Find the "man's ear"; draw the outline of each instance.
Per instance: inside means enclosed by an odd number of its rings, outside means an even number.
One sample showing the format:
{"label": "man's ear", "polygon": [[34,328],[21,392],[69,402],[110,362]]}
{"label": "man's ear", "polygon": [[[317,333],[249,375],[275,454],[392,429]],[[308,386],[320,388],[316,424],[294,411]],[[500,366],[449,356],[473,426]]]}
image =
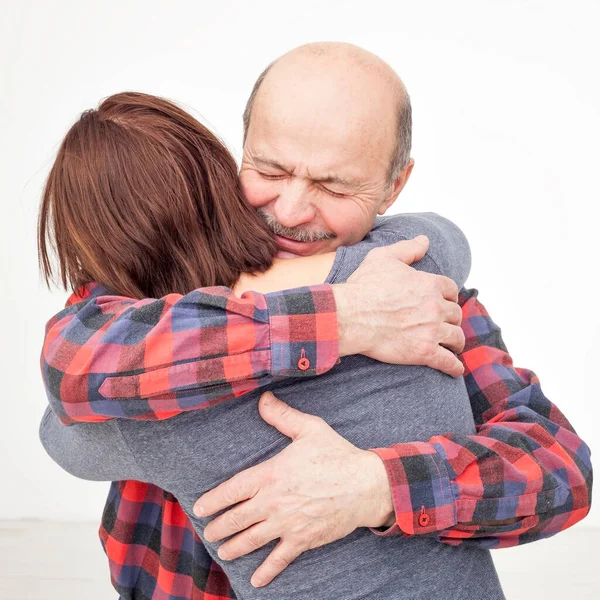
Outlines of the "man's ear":
{"label": "man's ear", "polygon": [[383,215],[391,206],[396,200],[398,196],[406,184],[412,172],[414,165],[414,159],[411,158],[408,164],[400,173],[391,186],[386,197],[380,206],[378,212],[379,215]]}

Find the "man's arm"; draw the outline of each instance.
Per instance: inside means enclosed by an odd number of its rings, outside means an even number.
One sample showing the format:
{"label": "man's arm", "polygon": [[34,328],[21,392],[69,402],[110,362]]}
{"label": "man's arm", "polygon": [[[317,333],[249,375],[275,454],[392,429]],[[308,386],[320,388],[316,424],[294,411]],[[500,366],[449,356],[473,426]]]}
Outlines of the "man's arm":
{"label": "man's arm", "polygon": [[384,462],[391,487],[396,523],[384,534],[435,535],[442,541],[453,545],[467,542],[489,548],[504,547],[548,537],[565,529],[584,518],[590,510],[592,481],[590,451],[558,408],[543,395],[538,379],[531,371],[514,368],[498,329],[477,297],[477,290],[462,290],[460,297],[463,314],[462,326],[466,340],[465,349],[459,357],[465,366],[465,379],[477,428],[476,435],[448,434],[434,437],[426,443],[408,443],[374,450]]}
{"label": "man's arm", "polygon": [[293,441],[279,455],[240,473],[203,495],[196,503],[195,514],[207,517],[223,510],[206,528],[205,535],[211,542],[231,537],[218,548],[221,558],[236,559],[279,537],[280,542],[253,576],[254,585],[266,585],[304,551],[333,542],[360,527],[388,527],[387,531],[372,530],[382,535],[429,535],[451,545],[463,543],[490,548],[510,546],[548,537],[575,524],[588,514],[591,502],[592,472],[589,449],[555,405],[544,397],[537,379],[530,371],[514,368],[499,332],[473,290],[461,293],[466,348],[460,357],[466,367],[465,379],[477,427],[476,435],[446,434],[428,440],[367,451],[354,447],[320,418],[299,412],[276,399],[261,398],[259,409],[264,419]]}
{"label": "man's arm", "polygon": [[375,249],[355,272],[352,283],[314,286],[263,295],[248,291],[239,299],[227,288],[203,288],[184,295],[172,294],[160,299],[135,300],[112,295],[105,289],[91,283],[69,300],[68,306],[48,323],[41,361],[42,373],[50,404],[63,423],[105,421],[113,418],[164,419],[184,411],[200,409],[220,401],[239,396],[271,382],[274,377],[319,375],[332,367],[340,355],[363,353],[376,359],[403,364],[425,364],[453,375],[461,375],[463,367],[450,350],[461,350],[464,340],[461,330],[456,285],[447,278],[418,271],[406,266],[423,257],[429,247],[426,237]]}
{"label": "man's arm", "polygon": [[163,419],[183,411],[207,406],[216,401],[239,396],[280,376],[313,376],[329,370],[338,360],[338,343],[336,309],[331,287],[324,285],[265,295],[248,292],[238,299],[228,288],[206,288],[184,295],[172,294],[160,299],[135,300],[111,295],[103,288],[91,283],[71,297],[66,308],[47,324],[41,361],[42,373],[51,406],[64,424],[80,421],[104,421],[116,417],[150,419]]}

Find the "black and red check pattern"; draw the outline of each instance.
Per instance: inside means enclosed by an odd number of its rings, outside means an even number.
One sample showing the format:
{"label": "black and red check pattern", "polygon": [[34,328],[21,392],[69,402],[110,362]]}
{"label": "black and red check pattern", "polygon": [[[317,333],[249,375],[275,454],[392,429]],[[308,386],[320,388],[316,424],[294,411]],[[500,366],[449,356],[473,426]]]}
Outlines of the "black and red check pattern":
{"label": "black and red check pattern", "polygon": [[[428,442],[407,443],[373,450],[383,459],[392,485],[396,522],[384,535],[435,535],[443,542],[456,545],[466,541],[488,549],[512,546],[552,536],[586,517],[591,505],[592,472],[589,448],[577,435],[561,411],[543,395],[538,378],[529,370],[514,368],[498,328],[477,298],[477,290],[463,290],[460,297],[463,315],[462,327],[466,338],[465,349],[459,357],[465,367],[464,377],[477,427],[476,435],[449,434],[432,437]],[[512,521],[503,525],[493,524]]]}
{"label": "black and red check pattern", "polygon": [[[90,286],[72,298],[65,310],[48,323],[41,366],[50,401],[65,423],[123,418],[159,419],[228,399],[270,382],[275,375],[314,375],[329,369],[337,360],[337,329],[333,299],[326,285],[297,292],[294,298],[251,295],[244,302],[215,287],[215,294],[194,292],[186,297],[136,302],[103,294],[98,286]],[[460,357],[466,369],[465,379],[477,427],[476,435],[444,434],[422,442],[375,449],[385,463],[391,483],[397,523],[381,535],[430,535],[449,545],[465,543],[490,548],[515,545],[551,536],[581,520],[590,509],[592,480],[590,451],[555,405],[543,396],[537,377],[530,371],[514,368],[498,329],[472,289],[460,294],[466,346]],[[112,581],[122,599],[177,600],[189,599],[220,600],[236,598],[222,570],[212,561],[175,498],[151,484],[130,481],[112,483],[99,534],[109,559]],[[194,317],[198,301],[215,309],[206,322]],[[305,371],[296,365],[303,349],[312,367]],[[187,406],[185,390],[194,388],[194,405]],[[312,316],[306,300],[301,294],[312,294]],[[172,367],[189,363],[195,365],[178,370]],[[231,353],[239,355],[238,363],[231,361]]]}
{"label": "black and red check pattern", "polygon": [[199,409],[241,395],[272,382],[275,377],[314,376],[328,371],[338,360],[337,318],[333,293],[328,284],[263,295],[248,291],[239,299],[226,287],[203,288],[185,295],[171,294],[161,299],[134,300],[112,295],[100,285],[88,284],[71,296],[65,309],[48,322],[41,360],[42,373],[52,408],[65,425],[78,421],[97,422],[117,418],[154,420],[168,418],[184,411]]}

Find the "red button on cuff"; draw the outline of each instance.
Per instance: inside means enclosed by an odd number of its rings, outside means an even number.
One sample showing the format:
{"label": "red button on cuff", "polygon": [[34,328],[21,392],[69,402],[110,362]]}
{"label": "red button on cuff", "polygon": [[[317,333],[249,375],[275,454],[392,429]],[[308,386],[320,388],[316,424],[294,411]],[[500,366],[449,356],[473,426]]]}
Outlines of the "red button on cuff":
{"label": "red button on cuff", "polygon": [[310,367],[310,361],[306,358],[301,358],[298,362],[298,368],[304,371],[309,369]]}
{"label": "red button on cuff", "polygon": [[426,514],[424,506],[422,506],[420,515],[418,521],[420,526],[422,527],[426,527],[429,525],[430,521],[430,515]]}
{"label": "red button on cuff", "polygon": [[306,358],[306,354],[304,349],[302,349],[301,352],[301,357],[297,364],[299,369],[304,371],[309,369],[310,367],[310,363],[309,359]]}

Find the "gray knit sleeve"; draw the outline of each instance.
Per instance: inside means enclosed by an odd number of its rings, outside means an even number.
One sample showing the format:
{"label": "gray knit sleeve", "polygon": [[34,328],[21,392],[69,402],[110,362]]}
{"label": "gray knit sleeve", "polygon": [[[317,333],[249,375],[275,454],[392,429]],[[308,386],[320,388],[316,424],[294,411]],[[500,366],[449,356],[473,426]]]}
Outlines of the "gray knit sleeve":
{"label": "gray knit sleeve", "polygon": [[471,255],[468,242],[462,231],[451,221],[434,213],[411,213],[378,218],[373,228],[364,240],[353,246],[338,249],[332,271],[328,279],[328,283],[340,283],[345,281],[358,267],[371,249],[392,244],[402,240],[412,239],[418,235],[427,235],[430,241],[429,250],[423,259],[410,265],[419,270],[444,275],[454,280],[459,288],[463,287],[469,274],[471,265]]}
{"label": "gray knit sleeve", "polygon": [[120,431],[116,420],[108,421],[104,423],[79,423],[69,426],[63,425],[51,409],[47,408],[40,425],[39,433],[41,442],[49,456],[64,470],[78,478],[96,481],[113,481],[131,479],[144,481],[144,477]]}

